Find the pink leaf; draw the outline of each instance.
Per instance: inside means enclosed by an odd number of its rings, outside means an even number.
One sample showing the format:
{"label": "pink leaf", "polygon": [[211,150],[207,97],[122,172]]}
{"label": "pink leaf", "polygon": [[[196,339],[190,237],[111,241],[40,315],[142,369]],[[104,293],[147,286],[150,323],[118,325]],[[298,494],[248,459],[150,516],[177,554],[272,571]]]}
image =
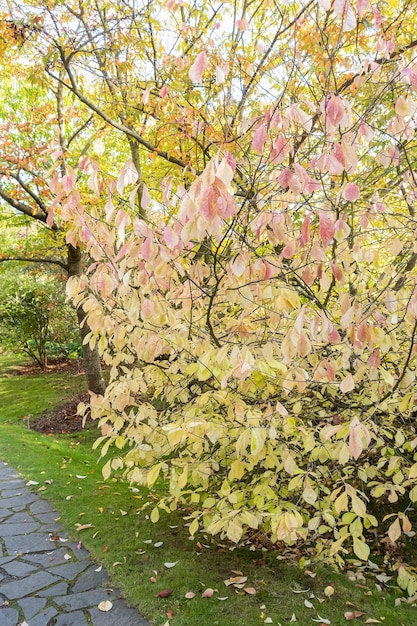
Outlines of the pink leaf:
{"label": "pink leaf", "polygon": [[211,588],[206,588],[202,594],[201,598],[209,598],[213,596],[214,592],[215,591]]}
{"label": "pink leaf", "polygon": [[344,117],[345,113],[345,109],[343,101],[339,96],[333,94],[328,101],[326,107],[326,114],[327,118],[331,125],[337,128],[340,124]]}
{"label": "pink leaf", "polygon": [[245,31],[249,29],[249,24],[246,18],[244,18],[236,20],[236,25],[241,32]]}
{"label": "pink leaf", "polygon": [[161,98],[165,98],[168,94],[168,86],[166,85],[164,85],[161,89],[159,94]]}
{"label": "pink leaf", "polygon": [[192,81],[196,83],[200,83],[202,79],[203,74],[208,67],[209,63],[206,53],[203,51],[198,54],[194,62],[189,70],[189,77]]}
{"label": "pink leaf", "polygon": [[266,126],[265,124],[261,124],[255,132],[252,141],[252,146],[254,150],[261,154],[263,153],[264,147],[268,137]]}
{"label": "pink leaf", "polygon": [[357,9],[358,15],[360,18],[364,14],[368,7],[369,3],[370,0],[357,0]]}
{"label": "pink leaf", "polygon": [[344,199],[350,202],[353,202],[357,200],[360,196],[360,191],[359,186],[354,183],[351,183],[347,184],[343,191],[343,195]]}
{"label": "pink leaf", "polygon": [[357,23],[355,15],[350,4],[349,0],[335,0],[333,8],[335,15],[343,18],[343,31],[346,32],[355,28]]}
{"label": "pink leaf", "polygon": [[150,202],[150,197],[148,189],[146,185],[142,183],[141,203],[141,208],[145,210],[146,210]]}
{"label": "pink leaf", "polygon": [[335,227],[332,221],[322,213],[319,217],[319,227],[320,237],[325,248],[332,240],[334,236],[335,232]]}
{"label": "pink leaf", "polygon": [[347,393],[353,390],[355,385],[355,382],[353,376],[349,373],[342,381],[340,384],[340,389],[343,393]]}
{"label": "pink leaf", "polygon": [[164,231],[163,237],[168,247],[168,248],[173,249],[177,245],[179,241],[179,237],[178,236],[173,229],[169,226],[167,226]]}
{"label": "pink leaf", "polygon": [[121,171],[118,178],[116,186],[118,193],[122,193],[125,187],[130,184],[134,184],[138,178],[138,173],[132,159],[129,159],[124,167]]}
{"label": "pink leaf", "polygon": [[301,246],[304,246],[309,242],[310,238],[310,214],[308,214],[305,218],[302,225],[301,230],[301,236],[300,240]]}
{"label": "pink leaf", "polygon": [[318,2],[322,9],[327,12],[328,10],[329,12],[331,4],[330,0],[318,0]]}

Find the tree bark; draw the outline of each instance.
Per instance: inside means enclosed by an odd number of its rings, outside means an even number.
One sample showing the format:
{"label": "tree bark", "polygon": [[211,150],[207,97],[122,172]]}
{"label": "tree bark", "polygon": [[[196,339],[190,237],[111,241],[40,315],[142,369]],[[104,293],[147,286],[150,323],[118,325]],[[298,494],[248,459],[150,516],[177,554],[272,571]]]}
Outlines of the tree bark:
{"label": "tree bark", "polygon": [[[91,350],[88,343],[84,344],[84,338],[91,331],[86,321],[86,313],[80,305],[76,310],[80,333],[82,345],[84,366],[88,389],[93,392],[99,395],[103,395],[105,390],[105,382],[103,378],[100,359],[97,347]],[[80,276],[82,272],[81,250],[70,245],[68,247],[68,273],[69,277],[74,276]]]}

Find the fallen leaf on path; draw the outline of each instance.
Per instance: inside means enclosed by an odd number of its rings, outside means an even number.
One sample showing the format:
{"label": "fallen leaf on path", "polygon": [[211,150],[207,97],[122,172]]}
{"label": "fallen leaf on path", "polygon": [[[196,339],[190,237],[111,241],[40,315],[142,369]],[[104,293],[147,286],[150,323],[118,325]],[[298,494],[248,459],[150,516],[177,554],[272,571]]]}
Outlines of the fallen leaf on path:
{"label": "fallen leaf on path", "polygon": [[102,565],[101,564],[100,566],[93,571],[97,572],[100,572],[102,569]]}
{"label": "fallen leaf on path", "polygon": [[69,554],[65,554],[64,557],[65,560],[70,560],[72,558]]}
{"label": "fallen leaf on path", "polygon": [[156,598],[157,597],[165,598],[169,596],[173,593],[173,590],[171,589],[169,590],[162,590],[156,594]]}
{"label": "fallen leaf on path", "polygon": [[98,609],[103,612],[107,612],[111,610],[113,606],[111,601],[107,600],[106,601],[102,601],[98,606]]}

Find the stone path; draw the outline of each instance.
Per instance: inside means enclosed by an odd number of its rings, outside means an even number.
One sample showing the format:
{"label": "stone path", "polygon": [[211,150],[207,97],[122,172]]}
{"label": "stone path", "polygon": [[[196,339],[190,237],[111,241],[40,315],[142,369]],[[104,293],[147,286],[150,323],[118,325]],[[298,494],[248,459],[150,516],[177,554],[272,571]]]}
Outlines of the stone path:
{"label": "stone path", "polygon": [[[26,622],[27,626],[150,626],[148,622],[141,617],[136,610],[127,606],[119,591],[110,588],[106,572],[91,560],[90,554],[82,547],[65,539],[65,533],[55,519],[58,515],[47,501],[41,499],[27,488],[15,470],[0,461],[0,626],[19,626]],[[108,599],[113,605],[109,612],[101,612],[97,606]]]}

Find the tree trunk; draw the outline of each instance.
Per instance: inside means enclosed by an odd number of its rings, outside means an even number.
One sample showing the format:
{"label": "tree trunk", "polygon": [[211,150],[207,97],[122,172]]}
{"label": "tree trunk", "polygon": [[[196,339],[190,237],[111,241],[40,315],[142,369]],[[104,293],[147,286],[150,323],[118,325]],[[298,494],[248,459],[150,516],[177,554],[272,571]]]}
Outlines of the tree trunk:
{"label": "tree trunk", "polygon": [[[86,336],[90,331],[89,325],[85,322],[86,314],[82,307],[80,306],[76,309],[82,345],[84,366],[88,389],[96,394],[103,395],[105,390],[105,382],[103,378],[100,359],[97,347],[91,350],[88,344],[83,343]],[[76,275],[78,276],[82,274],[81,250],[70,245],[68,247],[68,273],[69,277]]]}

